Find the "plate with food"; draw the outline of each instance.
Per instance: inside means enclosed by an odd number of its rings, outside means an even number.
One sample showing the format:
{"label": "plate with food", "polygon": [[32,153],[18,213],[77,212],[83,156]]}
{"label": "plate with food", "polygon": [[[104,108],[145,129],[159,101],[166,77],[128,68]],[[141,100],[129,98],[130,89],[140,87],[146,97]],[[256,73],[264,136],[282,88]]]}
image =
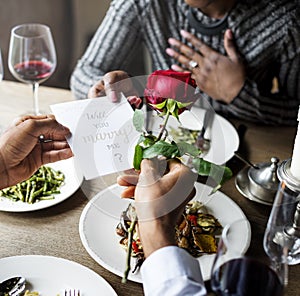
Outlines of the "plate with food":
{"label": "plate with food", "polygon": [[16,256],[1,258],[0,261],[0,282],[13,277],[20,276],[24,277],[26,282],[25,290],[38,293],[34,295],[57,295],[64,296],[63,291],[71,289],[79,290],[81,295],[97,295],[113,296],[117,295],[116,293],[106,280],[96,273],[88,268],[78,263],[61,258],[49,256],[35,255],[28,255],[24,256]]}
{"label": "plate with food", "polygon": [[78,166],[74,158],[73,157],[66,160],[62,160],[54,163],[47,164],[38,169],[31,177],[16,185],[0,190],[0,211],[15,212],[25,212],[37,210],[49,207],[57,204],[63,201],[69,197],[81,186],[83,179],[83,175]]}
{"label": "plate with food", "polygon": [[[224,164],[234,156],[234,152],[239,148],[239,137],[237,131],[231,123],[223,117],[215,113],[212,120],[211,126],[207,128],[206,133],[203,135],[210,140],[210,149],[204,154],[203,158],[206,160],[214,163],[220,165]],[[174,117],[170,117],[168,121],[168,130],[170,130],[170,136],[177,142],[182,140],[191,144],[195,143],[198,135],[202,128],[206,110],[198,107],[192,107],[190,111],[186,111],[179,115],[180,123]],[[152,120],[153,130],[158,130],[163,119],[157,116],[153,116]]]}
{"label": "plate with food", "polygon": [[[126,249],[122,243],[122,237],[119,232],[119,225],[122,220],[123,212],[127,210],[130,203],[129,200],[120,198],[123,188],[115,184],[100,192],[93,198],[89,202],[84,209],[80,219],[79,226],[80,238],[85,248],[91,257],[102,266],[122,278],[126,267]],[[198,259],[203,277],[205,281],[210,279],[210,272],[215,254],[218,238],[218,234],[225,225],[237,220],[246,218],[243,212],[236,203],[222,192],[218,191],[211,195],[211,187],[200,183],[195,183],[196,194],[193,200],[193,206],[197,205],[201,205],[203,213],[207,214],[204,221],[207,231],[205,236],[197,237],[197,246],[191,246],[190,253]],[[248,249],[250,243],[251,235],[250,229],[246,228],[235,234],[235,244],[237,248],[244,252]],[[135,266],[140,258],[137,256],[131,260],[132,271],[128,274],[128,279],[137,282],[142,282],[142,280],[139,268],[132,272]],[[188,219],[191,223],[201,218],[197,216]],[[200,249],[204,245],[209,245],[209,249]],[[183,227],[179,225],[177,229],[182,231]],[[190,214],[194,214],[194,212],[189,210]],[[213,228],[212,232],[209,231]]]}

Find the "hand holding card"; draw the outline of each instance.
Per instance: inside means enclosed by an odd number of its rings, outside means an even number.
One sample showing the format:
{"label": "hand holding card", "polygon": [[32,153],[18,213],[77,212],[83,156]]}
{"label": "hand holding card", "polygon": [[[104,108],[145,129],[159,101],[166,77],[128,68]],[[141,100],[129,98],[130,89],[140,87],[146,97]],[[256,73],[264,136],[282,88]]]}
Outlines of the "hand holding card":
{"label": "hand holding card", "polygon": [[71,131],[72,136],[67,140],[70,146],[79,163],[84,175],[87,180],[108,174],[132,168],[132,162],[134,151],[134,147],[139,136],[139,134],[135,129],[132,122],[133,110],[124,95],[119,103],[113,103],[106,97],[82,100],[52,105],[51,109],[55,116],[58,122],[68,127]]}

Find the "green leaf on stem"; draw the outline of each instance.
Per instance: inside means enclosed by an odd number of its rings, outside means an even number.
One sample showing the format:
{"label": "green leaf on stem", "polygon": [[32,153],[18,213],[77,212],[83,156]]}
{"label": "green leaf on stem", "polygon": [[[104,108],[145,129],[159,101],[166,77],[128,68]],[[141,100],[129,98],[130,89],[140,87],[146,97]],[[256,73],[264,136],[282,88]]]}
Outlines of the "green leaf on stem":
{"label": "green leaf on stem", "polygon": [[138,143],[143,149],[147,148],[151,146],[157,141],[157,137],[153,135],[149,134],[148,135],[144,135],[140,136]]}
{"label": "green leaf on stem", "polygon": [[181,157],[182,156],[185,154],[187,154],[194,157],[200,157],[198,156],[202,153],[201,152],[195,145],[190,144],[186,142],[177,142],[176,144],[178,148]]}
{"label": "green leaf on stem", "polygon": [[135,128],[138,132],[142,132],[143,131],[144,123],[144,115],[142,110],[138,109],[136,109],[133,116],[133,124]]}
{"label": "green leaf on stem", "polygon": [[139,170],[140,170],[141,160],[142,162],[143,156],[143,149],[140,145],[136,145],[135,148],[133,163],[133,165],[134,169]]}
{"label": "green leaf on stem", "polygon": [[196,170],[200,176],[208,176],[212,178],[218,185],[217,189],[228,180],[232,177],[232,173],[231,169],[225,166],[217,165],[201,158],[197,158],[193,159],[193,165]]}
{"label": "green leaf on stem", "polygon": [[143,150],[143,158],[153,158],[159,156],[163,156],[167,158],[168,159],[174,158],[179,156],[179,151],[177,145],[174,143],[169,143],[165,141],[160,140],[160,141],[155,142],[153,145]]}

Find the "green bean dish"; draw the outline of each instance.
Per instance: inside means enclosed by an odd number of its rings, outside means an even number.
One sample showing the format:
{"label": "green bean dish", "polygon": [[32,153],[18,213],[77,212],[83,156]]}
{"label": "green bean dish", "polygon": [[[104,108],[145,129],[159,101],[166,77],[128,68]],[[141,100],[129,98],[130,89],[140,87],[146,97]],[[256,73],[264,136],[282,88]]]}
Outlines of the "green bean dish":
{"label": "green bean dish", "polygon": [[196,143],[197,139],[198,136],[201,131],[199,130],[193,130],[180,126],[177,128],[176,129],[171,127],[170,130],[170,134],[173,138],[175,142],[185,142],[189,144],[193,145]]}
{"label": "green bean dish", "polygon": [[0,190],[0,196],[10,199],[14,201],[20,201],[32,204],[39,201],[52,199],[56,198],[53,196],[60,193],[60,187],[64,184],[65,176],[61,171],[57,171],[47,166],[41,166],[30,178],[13,186]]}

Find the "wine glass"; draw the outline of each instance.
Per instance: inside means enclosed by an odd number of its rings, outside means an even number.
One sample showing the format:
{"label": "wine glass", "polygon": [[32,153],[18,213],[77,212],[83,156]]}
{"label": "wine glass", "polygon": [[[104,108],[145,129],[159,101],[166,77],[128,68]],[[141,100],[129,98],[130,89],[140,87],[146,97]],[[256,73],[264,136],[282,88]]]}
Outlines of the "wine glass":
{"label": "wine glass", "polygon": [[39,84],[43,82],[51,76],[56,67],[56,56],[55,47],[50,29],[47,25],[30,23],[16,26],[12,29],[9,48],[8,64],[11,72],[15,78],[21,81],[32,85],[33,90],[34,110],[35,115],[40,114],[38,96],[38,90]]}
{"label": "wine glass", "polygon": [[285,181],[281,181],[278,188],[272,207],[272,209],[265,232],[264,239],[264,248],[269,257],[278,262],[286,263],[285,282],[286,286],[288,282],[288,265],[292,265],[300,263],[300,197],[298,188],[292,188],[288,187]]}
{"label": "wine glass", "polygon": [[1,52],[1,48],[0,50],[0,83],[3,79],[4,73],[3,67],[3,64]]}
{"label": "wine glass", "polygon": [[211,278],[211,285],[213,290],[217,295],[230,296],[276,296],[283,295],[284,285],[284,266],[271,261],[268,258],[254,259],[244,255],[239,245],[237,238],[239,233],[250,226],[249,220],[241,219],[225,226],[220,239],[216,256],[212,267]]}

